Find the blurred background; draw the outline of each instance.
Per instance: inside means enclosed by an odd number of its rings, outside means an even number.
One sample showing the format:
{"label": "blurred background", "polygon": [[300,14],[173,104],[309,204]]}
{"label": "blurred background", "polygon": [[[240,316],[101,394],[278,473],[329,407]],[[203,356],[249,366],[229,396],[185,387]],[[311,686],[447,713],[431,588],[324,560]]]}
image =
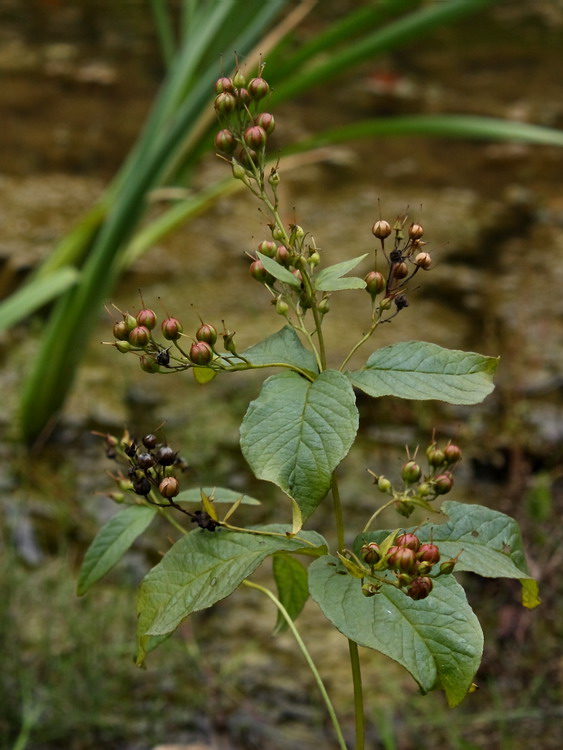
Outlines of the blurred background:
{"label": "blurred background", "polygon": [[[103,444],[91,432],[153,431],[164,422],[165,439],[189,461],[185,487],[209,483],[249,491],[264,502],[240,515],[241,522],[289,521],[290,505],[274,488],[253,480],[238,448],[238,424],[262,380],[242,373],[199,387],[188,373],[166,378],[142,373],[137,360],[106,345],[119,309],[137,312],[145,304],[182,320],[185,332],[195,331],[200,319],[236,331],[239,350],[281,327],[265,291],[249,277],[247,256],[269,232],[252,196],[233,192],[229,168],[213,155],[213,82],[237,53],[249,65],[263,52],[277,126],[271,151],[309,142],[309,147],[281,162],[285,216],[313,234],[328,263],[373,250],[372,222],[406,213],[423,224],[435,267],[418,278],[407,309],[378,335],[376,345],[415,338],[501,357],[496,390],[483,404],[468,409],[431,402],[361,399],[360,439],[340,471],[348,529],[358,529],[380,502],[366,469],[398,475],[406,446],[427,445],[432,434],[456,441],[465,453],[452,499],[484,504],[516,517],[522,528],[532,574],[540,581],[542,605],[532,612],[521,608],[517,581],[463,578],[485,634],[485,652],[475,692],[453,711],[439,693],[421,697],[409,675],[383,657],[363,650],[369,748],[558,749],[563,738],[561,596],[563,481],[563,139],[562,0],[499,0],[264,2],[145,2],[141,0],[0,0],[0,301],[0,501],[1,505],[0,632],[4,645],[0,684],[0,744],[11,750],[95,749],[146,750],[159,746],[287,750],[335,743],[319,695],[289,636],[270,637],[276,614],[252,592],[242,591],[187,622],[149,658],[146,672],[134,667],[135,593],[140,579],[168,545],[168,528],[153,526],[109,576],[83,598],[75,597],[77,571],[86,548],[103,522],[115,513]],[[345,639],[330,629],[310,602],[299,622],[349,734],[353,712]],[[365,292],[344,292],[326,319],[334,358],[347,352],[369,319]],[[320,132],[369,122],[361,140],[348,131],[320,140]],[[309,524],[331,537],[330,516],[321,506]],[[505,126],[476,126],[475,116],[504,120]]]}

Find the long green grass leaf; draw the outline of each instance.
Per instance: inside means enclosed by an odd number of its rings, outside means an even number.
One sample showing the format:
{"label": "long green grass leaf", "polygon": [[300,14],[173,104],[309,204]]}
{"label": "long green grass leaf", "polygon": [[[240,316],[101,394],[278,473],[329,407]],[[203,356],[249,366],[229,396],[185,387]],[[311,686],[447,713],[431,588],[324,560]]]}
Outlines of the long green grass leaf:
{"label": "long green grass leaf", "polygon": [[349,68],[405,43],[424,36],[435,28],[458,20],[491,4],[495,0],[450,0],[426,6],[403,17],[390,24],[367,35],[362,39],[355,39],[340,52],[323,55],[319,63],[306,69],[289,80],[281,81],[272,95],[271,104],[297,95],[307,89],[343,73]]}
{"label": "long green grass leaf", "polygon": [[389,136],[437,136],[467,139],[519,141],[539,145],[563,147],[563,131],[532,124],[487,117],[444,114],[446,115],[418,115],[402,117],[382,118],[358,122],[320,133],[289,148],[285,153],[298,153],[362,138]]}
{"label": "long green grass leaf", "polygon": [[[216,62],[194,78],[195,83],[187,97],[186,85],[197,67],[190,55],[192,50],[184,48],[179,54],[179,61],[185,67],[172,66],[170,82],[162,88],[165,94],[158,98],[153,112],[133,154],[128,160],[117,181],[118,190],[112,185],[115,200],[108,207],[105,220],[96,233],[79,283],[60,299],[50,319],[42,340],[40,350],[22,391],[21,404],[21,424],[24,437],[29,443],[35,439],[52,416],[62,406],[83,352],[83,346],[96,319],[102,301],[110,292],[122,266],[120,256],[144,212],[146,192],[155,187],[189,131],[196,126],[198,119],[210,103],[217,66]],[[242,56],[250,51],[268,23],[283,4],[283,0],[273,0],[265,4],[257,1],[245,3],[246,12],[255,11],[249,31],[238,21],[236,11],[240,4],[235,0],[204,5],[207,15],[197,16],[209,23],[209,34],[198,34],[199,43],[193,54],[198,61],[215,46],[214,61],[219,58],[218,39],[223,46],[225,39],[225,19],[229,21],[226,28],[232,32]]]}
{"label": "long green grass leaf", "polygon": [[53,300],[76,283],[80,274],[76,269],[69,267],[55,271],[46,278],[37,279],[21,288],[0,304],[0,331],[5,330],[29,315],[35,312],[45,304]]}

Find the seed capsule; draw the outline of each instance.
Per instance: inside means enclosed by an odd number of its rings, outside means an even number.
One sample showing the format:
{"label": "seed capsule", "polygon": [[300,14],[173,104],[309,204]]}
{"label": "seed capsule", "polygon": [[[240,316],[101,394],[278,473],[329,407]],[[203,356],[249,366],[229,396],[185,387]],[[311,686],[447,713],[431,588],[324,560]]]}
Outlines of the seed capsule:
{"label": "seed capsule", "polygon": [[393,277],[397,279],[403,279],[408,275],[409,271],[407,264],[405,262],[401,262],[393,265]]}
{"label": "seed capsule", "polygon": [[409,597],[415,600],[420,600],[426,598],[432,590],[433,586],[432,580],[428,577],[421,577],[413,580],[406,592]]}
{"label": "seed capsule", "polygon": [[213,352],[209,344],[204,341],[199,341],[192,344],[190,350],[189,356],[191,361],[198,365],[203,366],[207,365],[213,360]]}
{"label": "seed capsule", "polygon": [[249,81],[248,86],[248,91],[251,97],[256,100],[259,100],[265,97],[269,92],[269,85],[266,80],[261,77],[255,77]]}
{"label": "seed capsule", "polygon": [[457,445],[449,443],[444,450],[444,455],[446,463],[450,464],[454,464],[460,461],[462,457],[462,453],[460,448]]}
{"label": "seed capsule", "polygon": [[258,152],[250,148],[240,150],[238,158],[242,165],[246,168],[250,170],[259,163],[259,156]]}
{"label": "seed capsule", "polygon": [[415,264],[425,270],[427,270],[431,267],[432,259],[429,253],[425,252],[421,252],[416,255],[415,260]]}
{"label": "seed capsule", "polygon": [[444,472],[436,477],[434,480],[434,486],[435,490],[438,495],[447,494],[452,489],[454,482],[453,475],[449,472]]}
{"label": "seed capsule", "polygon": [[325,315],[329,312],[330,308],[330,304],[329,299],[326,297],[322,299],[321,300],[318,305],[318,311],[322,314],[320,315]]}
{"label": "seed capsule", "polygon": [[398,535],[395,541],[395,545],[398,547],[407,547],[411,549],[416,552],[420,549],[421,543],[419,539],[416,535],[411,532],[405,532],[405,533]]}
{"label": "seed capsule", "polygon": [[214,345],[217,339],[217,331],[213,325],[203,323],[198,329],[196,333],[196,339],[199,341],[205,342],[211,346]]}
{"label": "seed capsule", "polygon": [[387,221],[383,220],[379,220],[374,223],[372,230],[372,234],[379,239],[385,239],[390,235],[392,230],[390,225]]}
{"label": "seed capsule", "polygon": [[268,257],[272,258],[276,255],[277,246],[275,242],[270,240],[264,240],[258,244],[258,251],[262,254]]}
{"label": "seed capsule", "polygon": [[127,325],[126,321],[122,320],[115,323],[113,327],[113,333],[114,337],[120,341],[127,341],[129,336],[130,331]]}
{"label": "seed capsule", "polygon": [[142,370],[150,374],[153,374],[159,371],[160,367],[158,362],[152,357],[144,356],[140,356],[140,365]]}
{"label": "seed capsule", "polygon": [[417,553],[417,559],[422,562],[426,562],[433,565],[439,562],[440,558],[440,554],[439,549],[436,545],[430,543],[426,543],[421,546]]}
{"label": "seed capsule", "polygon": [[370,271],[365,277],[366,287],[366,291],[371,295],[372,299],[385,289],[386,283],[385,279],[382,273],[375,271]]}
{"label": "seed capsule", "polygon": [[266,269],[263,264],[259,259],[250,264],[250,274],[253,278],[261,283],[270,284],[274,280],[273,278]]}
{"label": "seed capsule", "polygon": [[394,551],[388,556],[388,563],[390,567],[408,574],[414,572],[416,565],[416,553],[408,547],[403,547],[395,546],[390,549]]}
{"label": "seed capsule", "polygon": [[430,466],[437,467],[442,466],[445,462],[445,455],[443,451],[439,449],[434,445],[430,445],[426,452],[428,461]]}
{"label": "seed capsule", "polygon": [[237,144],[234,135],[230,130],[225,128],[221,130],[216,134],[214,142],[217,150],[221,153],[229,155],[233,154],[236,149]]}
{"label": "seed capsule", "polygon": [[401,472],[401,476],[404,481],[409,484],[415,483],[420,479],[422,472],[420,466],[414,461],[407,461],[403,466]]}
{"label": "seed capsule", "polygon": [[383,493],[392,493],[392,485],[389,479],[388,479],[382,475],[380,475],[377,480],[377,485],[379,490]]}
{"label": "seed capsule", "polygon": [[161,445],[156,452],[155,458],[157,463],[162,466],[169,466],[174,464],[176,458],[176,454],[172,448],[166,445]]}
{"label": "seed capsule", "polygon": [[247,89],[245,88],[239,88],[236,92],[235,98],[236,106],[237,110],[242,110],[247,109],[251,102],[251,98]]}
{"label": "seed capsule", "polygon": [[237,69],[233,78],[233,83],[235,87],[242,87],[246,86],[246,78],[240,69]]}
{"label": "seed capsule", "polygon": [[271,113],[263,112],[258,115],[255,119],[255,124],[261,126],[265,131],[269,135],[273,133],[276,125],[274,117]]}
{"label": "seed capsule", "polygon": [[291,258],[291,254],[289,250],[285,246],[281,245],[277,247],[275,255],[275,260],[282,265],[285,266],[289,265]]}
{"label": "seed capsule", "polygon": [[422,237],[424,233],[424,229],[421,225],[416,223],[412,223],[409,228],[409,238],[412,240],[418,240]]}
{"label": "seed capsule", "polygon": [[276,299],[276,311],[279,315],[286,316],[289,311],[289,305],[281,296]]}
{"label": "seed capsule", "polygon": [[452,573],[458,560],[457,558],[453,558],[448,560],[441,563],[440,566],[440,575],[448,575]]}
{"label": "seed capsule", "polygon": [[142,452],[137,455],[136,459],[136,463],[139,468],[146,470],[153,467],[155,462],[153,457],[150,453],[146,452]]}
{"label": "seed capsule", "polygon": [[157,322],[157,317],[155,312],[151,309],[146,308],[142,310],[137,314],[136,321],[139,326],[143,326],[151,330],[156,326]]}
{"label": "seed capsule", "polygon": [[362,546],[360,551],[365,562],[371,565],[377,564],[381,558],[381,553],[379,545],[375,542],[369,542]]}
{"label": "seed capsule", "polygon": [[381,589],[381,584],[363,583],[361,588],[362,594],[367,597],[371,597],[377,594]]}
{"label": "seed capsule", "polygon": [[224,92],[232,93],[234,90],[234,86],[233,82],[230,78],[226,77],[220,77],[215,84],[215,90],[216,94],[220,94]]}
{"label": "seed capsule", "polygon": [[139,477],[135,477],[132,481],[132,485],[133,491],[137,494],[142,496],[146,496],[150,493],[151,487],[150,481],[144,476]]}
{"label": "seed capsule", "polygon": [[180,337],[183,331],[183,327],[181,323],[176,318],[170,317],[164,320],[161,325],[162,335],[168,340],[174,341]]}
{"label": "seed capsule", "polygon": [[236,106],[237,100],[233,94],[229,92],[224,91],[215,98],[214,107],[217,113],[221,115],[227,114],[233,111]]}
{"label": "seed capsule", "polygon": [[138,326],[129,333],[128,341],[131,345],[137,348],[143,348],[149,343],[151,335],[150,331],[147,327],[143,326]]}
{"label": "seed capsule", "polygon": [[267,138],[266,132],[260,125],[255,125],[246,129],[244,136],[244,140],[249,148],[257,150],[261,148],[265,145]]}
{"label": "seed capsule", "polygon": [[173,498],[179,494],[179,484],[178,480],[174,477],[166,477],[159,483],[159,492],[162,497],[167,498]]}

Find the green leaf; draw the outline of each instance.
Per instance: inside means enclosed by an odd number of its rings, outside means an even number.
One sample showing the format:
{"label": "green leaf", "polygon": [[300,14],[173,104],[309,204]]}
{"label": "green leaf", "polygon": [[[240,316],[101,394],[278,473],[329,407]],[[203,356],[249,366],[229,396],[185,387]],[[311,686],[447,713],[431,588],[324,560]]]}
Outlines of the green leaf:
{"label": "green leaf", "polygon": [[298,289],[301,287],[301,283],[297,277],[295,276],[283,266],[276,261],[259,252],[256,254],[268,272],[277,279]]}
{"label": "green leaf", "polygon": [[192,613],[209,607],[232,593],[261,563],[266,557],[280,551],[322,554],[326,551],[325,539],[315,532],[303,532],[297,537],[285,536],[291,532],[290,526],[271,525],[260,527],[260,531],[271,532],[280,536],[273,536],[223,530],[213,532],[197,529],[184,536],[165,554],[160,563],[151,570],[141,584],[138,600],[138,648],[137,661],[141,664],[151,645],[151,636],[165,636],[175,630],[182,621]]}
{"label": "green leaf", "polygon": [[27,283],[11,295],[0,304],[0,331],[5,330],[32,313],[77,283],[80,273],[76,268],[65,267],[51,273],[47,276],[33,279]]}
{"label": "green leaf", "polygon": [[541,604],[541,600],[539,596],[539,586],[536,580],[532,579],[521,579],[522,588],[521,597],[522,605],[529,609],[533,609]]}
{"label": "green leaf", "polygon": [[[278,592],[278,597],[292,619],[296,619],[302,610],[309,596],[307,569],[293,556],[283,553],[273,555],[273,573]],[[273,635],[277,635],[287,629],[287,622],[278,610],[277,620]]]}
{"label": "green leaf", "polygon": [[305,348],[295,330],[287,324],[279,331],[244,351],[241,355],[253,365],[263,365],[277,363],[293,365],[301,369],[314,373],[318,372],[315,356],[309,349]]}
{"label": "green leaf", "polygon": [[345,289],[357,289],[366,288],[365,280],[355,277],[344,279],[342,277],[358,265],[368,254],[364,254],[351,260],[335,264],[326,268],[319,272],[314,281],[315,289],[319,291],[335,291]]}
{"label": "green leaf", "polygon": [[77,594],[81,597],[98,580],[102,577],[117,563],[139,535],[147,528],[157,512],[155,508],[141,505],[134,505],[121,510],[101,528],[88,549],[81,567],[77,588]]}
{"label": "green leaf", "polygon": [[[537,588],[531,584],[525,557],[521,535],[517,522],[507,515],[480,505],[459,503],[445,500],[440,509],[448,517],[444,523],[428,523],[416,528],[416,534],[423,542],[431,541],[439,546],[442,560],[460,555],[454,571],[469,571],[484,577],[503,577],[520,579],[523,587],[522,597],[524,605],[530,607],[539,605]],[[379,541],[379,536],[387,532],[378,531],[360,534],[354,542],[354,549],[358,551],[363,544],[370,541]]]}
{"label": "green leaf", "polygon": [[526,562],[520,530],[516,521],[507,515],[480,505],[445,501],[440,508],[449,518],[445,523],[426,523],[418,529],[417,534],[422,541],[432,541],[440,547],[442,557],[455,557],[461,552],[456,570],[463,571],[470,571],[484,577],[530,578]]}
{"label": "green leaf", "polygon": [[371,597],[365,597],[361,590],[361,582],[348,575],[333,556],[323,556],[313,562],[309,568],[309,584],[311,596],[334,626],[346,636],[360,645],[376,650],[395,660],[409,671],[424,693],[441,685],[445,691],[449,705],[454,706],[461,702],[470,688],[481,659],[483,639],[479,622],[467,602],[463,589],[451,575],[436,579],[431,593],[426,599],[415,601],[393,586],[384,584],[379,593]]}
{"label": "green leaf", "polygon": [[307,152],[315,148],[326,148],[339,143],[344,143],[363,138],[373,138],[405,136],[428,136],[495,141],[513,141],[545,146],[563,147],[563,131],[530,123],[518,122],[496,118],[467,115],[446,115],[416,115],[400,117],[376,118],[370,120],[360,121],[316,134],[286,149],[283,154]]}
{"label": "green leaf", "polygon": [[199,487],[180,492],[178,496],[174,498],[175,502],[180,503],[191,502],[201,504],[201,490],[215,503],[233,503],[242,498],[241,503],[251,505],[260,505],[260,501],[250,496],[230,489],[218,487]]}
{"label": "green leaf", "polygon": [[354,440],[358,427],[358,415],[352,386],[343,374],[333,370],[326,370],[312,383],[292,372],[282,373],[266,379],[258,398],[250,404],[241,426],[241,450],[257,478],[273,482],[294,500],[294,530],[298,529],[312,513],[328,492],[333,471],[348,452]]}
{"label": "green leaf", "polygon": [[431,343],[416,341],[397,343],[380,349],[372,354],[362,370],[347,373],[353,385],[373,397],[392,395],[401,398],[418,400],[435,399],[454,404],[473,404],[482,401],[494,388],[492,380],[499,359],[470,352],[446,349]]}
{"label": "green leaf", "polygon": [[216,378],[217,372],[211,368],[207,367],[201,367],[195,366],[192,370],[194,378],[199,384],[205,384]]}

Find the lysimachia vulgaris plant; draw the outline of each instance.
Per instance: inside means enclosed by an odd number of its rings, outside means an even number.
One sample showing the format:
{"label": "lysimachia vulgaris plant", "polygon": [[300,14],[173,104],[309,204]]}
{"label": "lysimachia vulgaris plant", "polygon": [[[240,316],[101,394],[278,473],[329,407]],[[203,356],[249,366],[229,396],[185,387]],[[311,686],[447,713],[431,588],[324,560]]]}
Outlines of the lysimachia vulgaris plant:
{"label": "lysimachia vulgaris plant", "polygon": [[[215,139],[216,152],[257,200],[268,217],[268,231],[249,260],[250,277],[263,287],[284,325],[278,332],[240,352],[231,331],[204,321],[192,335],[185,333],[180,320],[170,315],[159,323],[154,311],[145,307],[136,315],[125,313],[113,328],[116,349],[139,358],[141,368],[149,374],[191,370],[199,385],[229,373],[261,369],[273,370],[241,421],[240,450],[257,478],[274,483],[291,499],[291,522],[241,528],[231,522],[240,503],[255,504],[257,500],[224,487],[181,488],[183,461],[172,447],[153,433],[141,437],[104,435],[108,456],[120,464],[113,498],[125,506],[101,529],[86,554],[79,577],[78,594],[84,593],[115,564],[157,515],[165,516],[180,536],[143,580],[138,597],[137,664],[193,613],[212,606],[243,584],[267,595],[278,609],[278,631],[288,626],[313,673],[333,723],[340,749],[347,748],[334,708],[295,622],[309,596],[348,641],[356,712],[356,749],[365,747],[358,644],[379,651],[408,669],[423,693],[441,687],[451,707],[459,704],[470,690],[481,659],[484,636],[454,571],[469,571],[483,576],[521,579],[523,605],[532,607],[539,603],[535,581],[528,575],[519,528],[512,518],[480,505],[440,500],[451,491],[462,450],[453,441],[441,445],[432,437],[423,462],[407,454],[398,486],[382,474],[370,473],[383,500],[354,536],[345,527],[345,499],[341,500],[335,471],[355,443],[359,420],[354,389],[373,398],[435,399],[463,405],[480,403],[492,390],[497,359],[414,340],[375,349],[360,369],[347,369],[352,357],[372,338],[380,326],[393,320],[409,305],[408,282],[432,269],[432,257],[425,248],[423,227],[400,216],[393,224],[379,218],[372,227],[375,243],[372,269],[362,278],[348,275],[368,254],[326,266],[312,236],[300,226],[283,222],[279,202],[280,167],[267,162],[266,148],[276,123],[272,114],[262,109],[270,88],[261,71],[249,81],[239,68],[233,76],[217,79],[215,108],[221,126]],[[322,326],[330,312],[331,296],[344,291],[365,301],[369,317],[364,333],[338,365],[330,364]],[[333,551],[318,532],[301,528],[324,500],[332,503],[337,544]],[[277,593],[248,579],[266,558],[272,558]],[[396,528],[376,527],[381,511],[393,508],[399,513]],[[434,515],[413,529],[403,524],[416,508]]]}

